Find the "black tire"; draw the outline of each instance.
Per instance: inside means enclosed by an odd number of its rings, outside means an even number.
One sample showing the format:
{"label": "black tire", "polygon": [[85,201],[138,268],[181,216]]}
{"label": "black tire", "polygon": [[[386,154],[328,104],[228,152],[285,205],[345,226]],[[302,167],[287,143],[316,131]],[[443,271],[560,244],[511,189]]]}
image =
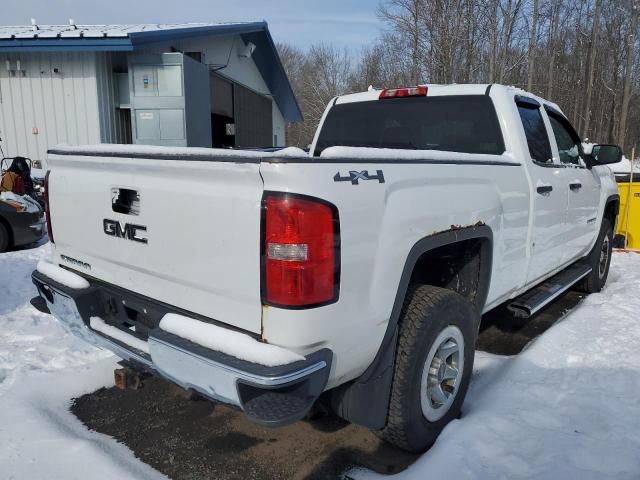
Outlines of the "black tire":
{"label": "black tire", "polygon": [[602,223],[598,238],[592,250],[585,259],[588,265],[592,267],[592,272],[581,281],[580,289],[587,293],[596,293],[601,291],[605,284],[608,276],[612,254],[613,240],[613,231],[612,226],[609,220],[605,218]]}
{"label": "black tire", "polygon": [[9,233],[7,229],[4,224],[0,222],[0,253],[5,251],[9,248],[10,244],[10,238]]}
{"label": "black tire", "polygon": [[[468,388],[472,371],[479,320],[479,314],[465,298],[453,291],[427,285],[411,285],[407,293],[401,314],[399,334],[389,408],[385,427],[376,433],[383,439],[407,451],[416,452],[424,451],[434,443],[442,430],[450,421],[459,416],[461,407]],[[456,366],[460,366],[460,353],[462,353],[462,369],[456,378],[457,384],[447,410],[439,410],[427,411],[432,415],[442,414],[441,418],[428,419],[423,409],[422,399],[431,402],[431,395],[421,395],[424,366],[434,350],[438,353],[435,342],[447,337],[449,331],[460,332],[464,345],[458,350]],[[443,385],[438,378],[433,385]],[[427,373],[427,381],[433,377]],[[449,391],[449,385],[445,385],[445,391]],[[444,409],[446,403],[439,407]]]}

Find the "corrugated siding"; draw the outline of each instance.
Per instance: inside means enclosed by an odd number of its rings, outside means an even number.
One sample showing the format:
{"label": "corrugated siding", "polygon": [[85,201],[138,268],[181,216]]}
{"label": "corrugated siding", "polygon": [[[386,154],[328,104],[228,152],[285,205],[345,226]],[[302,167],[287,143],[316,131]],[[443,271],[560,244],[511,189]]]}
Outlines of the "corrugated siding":
{"label": "corrugated siding", "polygon": [[102,143],[115,143],[116,133],[116,114],[114,104],[116,94],[115,91],[114,79],[112,73],[113,70],[110,53],[106,52],[101,52],[96,54],[97,84],[97,96],[100,122],[101,140]]}
{"label": "corrugated siding", "polygon": [[[46,149],[58,143],[77,144],[92,144],[101,142],[96,73],[96,52],[56,52],[47,53],[0,54],[0,136],[5,154],[11,156],[20,154],[36,160],[46,159]],[[34,128],[38,128],[38,134],[33,133]],[[12,76],[9,70],[17,71]]]}
{"label": "corrugated siding", "polygon": [[101,136],[101,143],[131,143],[131,122],[129,109],[121,110],[115,108],[118,101],[118,87],[115,72],[127,72],[127,56],[121,53],[101,52],[96,56],[97,78],[97,89]]}

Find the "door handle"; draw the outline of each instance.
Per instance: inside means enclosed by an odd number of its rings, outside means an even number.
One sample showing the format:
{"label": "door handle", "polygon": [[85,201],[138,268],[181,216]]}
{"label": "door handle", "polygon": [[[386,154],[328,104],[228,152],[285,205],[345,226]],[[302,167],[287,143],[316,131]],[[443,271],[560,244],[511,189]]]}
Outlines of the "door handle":
{"label": "door handle", "polygon": [[539,185],[541,186],[537,186],[536,191],[537,189],[537,193],[542,194],[549,193],[553,190],[553,186],[551,185]]}
{"label": "door handle", "polygon": [[581,189],[582,188],[582,184],[579,182],[571,182],[569,186],[572,191],[577,191]]}

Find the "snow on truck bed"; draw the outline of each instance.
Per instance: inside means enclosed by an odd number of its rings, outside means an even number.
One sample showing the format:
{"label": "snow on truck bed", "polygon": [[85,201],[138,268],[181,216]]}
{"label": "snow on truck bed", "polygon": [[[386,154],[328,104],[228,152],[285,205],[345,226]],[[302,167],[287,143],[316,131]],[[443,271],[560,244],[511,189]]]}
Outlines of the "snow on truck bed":
{"label": "snow on truck bed", "polygon": [[227,158],[237,157],[242,158],[253,158],[257,161],[262,158],[279,157],[295,157],[308,156],[308,152],[296,147],[289,147],[274,151],[249,150],[194,147],[174,147],[143,145],[117,144],[96,144],[75,146],[67,145],[57,145],[51,149],[51,154],[104,156],[141,157],[147,156],[172,158],[177,157],[184,159]]}
{"label": "snow on truck bed", "polygon": [[[462,418],[449,425],[431,450],[397,478],[402,479],[449,478],[471,479],[526,478],[635,479],[640,478],[640,312],[640,255],[616,253],[608,285],[602,294],[591,295],[575,310],[516,357],[500,357],[478,352],[473,380]],[[116,358],[67,334],[51,316],[37,312],[28,304],[35,291],[29,277],[39,260],[48,256],[48,245],[36,249],[0,254],[0,478],[35,478],[94,479],[117,478],[155,479],[166,478],[138,460],[125,446],[104,435],[87,430],[68,410],[72,398],[112,384]],[[348,474],[359,479],[379,478],[375,474],[359,470]]]}

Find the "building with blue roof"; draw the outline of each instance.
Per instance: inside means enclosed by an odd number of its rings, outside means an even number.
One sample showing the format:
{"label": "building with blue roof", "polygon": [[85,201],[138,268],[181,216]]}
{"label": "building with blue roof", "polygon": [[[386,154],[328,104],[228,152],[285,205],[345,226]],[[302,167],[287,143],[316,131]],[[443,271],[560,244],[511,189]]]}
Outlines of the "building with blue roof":
{"label": "building with blue roof", "polygon": [[0,143],[6,156],[22,155],[37,160],[46,160],[46,150],[56,144],[132,143],[173,146],[256,147],[285,146],[286,122],[301,122],[302,114],[265,22],[211,24],[113,25],[76,25],[71,19],[69,25],[0,26]]}

